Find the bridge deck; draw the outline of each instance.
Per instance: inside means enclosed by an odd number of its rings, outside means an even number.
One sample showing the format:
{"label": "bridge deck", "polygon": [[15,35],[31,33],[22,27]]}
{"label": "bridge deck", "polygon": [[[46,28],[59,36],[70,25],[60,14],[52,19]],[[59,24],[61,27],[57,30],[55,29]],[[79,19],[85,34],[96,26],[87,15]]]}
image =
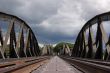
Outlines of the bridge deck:
{"label": "bridge deck", "polygon": [[80,72],[75,68],[71,66],[63,60],[60,58],[56,56],[52,58],[49,63],[48,63],[44,66],[43,67],[36,70],[31,73],[82,73]]}

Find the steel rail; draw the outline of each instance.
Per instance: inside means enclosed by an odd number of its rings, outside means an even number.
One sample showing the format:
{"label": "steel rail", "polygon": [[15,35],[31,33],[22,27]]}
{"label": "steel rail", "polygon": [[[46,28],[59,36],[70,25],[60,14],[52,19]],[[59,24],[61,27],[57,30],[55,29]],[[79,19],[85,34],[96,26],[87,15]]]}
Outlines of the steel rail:
{"label": "steel rail", "polygon": [[110,62],[109,61],[107,62],[102,61],[98,60],[93,60],[83,59],[71,57],[67,57],[61,56],[61,58],[68,62],[79,70],[83,72],[84,73],[110,73]]}
{"label": "steel rail", "polygon": [[[29,59],[25,60],[27,59],[23,60],[21,59],[19,62],[21,61],[21,63],[11,62],[13,63],[7,63],[5,64],[4,62],[4,65],[0,66],[0,73],[7,73],[14,72],[15,71],[23,68],[34,64],[37,63],[41,62],[50,58],[49,56],[43,56],[45,57],[41,57],[32,59]],[[18,61],[18,60],[17,59],[17,61]]]}

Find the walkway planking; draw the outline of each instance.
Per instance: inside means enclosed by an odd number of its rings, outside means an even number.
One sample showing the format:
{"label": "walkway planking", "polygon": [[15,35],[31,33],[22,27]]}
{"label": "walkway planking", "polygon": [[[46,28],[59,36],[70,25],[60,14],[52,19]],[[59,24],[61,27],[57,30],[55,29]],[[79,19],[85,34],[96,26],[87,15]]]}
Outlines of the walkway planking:
{"label": "walkway planking", "polygon": [[57,56],[56,56],[52,58],[49,63],[48,63],[44,66],[43,66],[40,68],[32,72],[33,73],[81,73],[81,72],[77,70],[77,69],[72,66],[71,66],[66,62]]}

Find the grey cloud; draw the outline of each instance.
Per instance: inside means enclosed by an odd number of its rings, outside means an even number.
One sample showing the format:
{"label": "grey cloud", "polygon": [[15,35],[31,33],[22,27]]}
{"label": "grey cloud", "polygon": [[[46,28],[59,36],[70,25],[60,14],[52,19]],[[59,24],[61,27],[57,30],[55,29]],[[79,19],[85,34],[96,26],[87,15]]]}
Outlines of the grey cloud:
{"label": "grey cloud", "polygon": [[110,10],[109,8],[110,6],[110,1],[108,0],[74,0],[0,0],[0,11],[1,11],[15,15],[21,18],[27,22],[30,25],[37,37],[39,42],[42,43],[55,43],[61,41],[67,41],[74,42],[77,35],[80,30],[85,23],[94,16],[96,15]]}
{"label": "grey cloud", "polygon": [[[73,36],[68,36],[58,32],[53,32],[55,33],[44,30],[46,29],[40,28],[33,28],[35,33],[36,32],[37,32],[36,35],[38,39],[39,43],[46,44],[47,43],[51,44],[55,44],[61,41],[71,42],[75,41],[72,39],[75,39],[76,35],[75,37]],[[50,31],[51,31],[51,30],[50,29]]]}
{"label": "grey cloud", "polygon": [[54,1],[50,0],[44,0],[46,1],[42,0],[30,0],[32,1],[26,0],[0,0],[0,11],[1,11],[12,14],[16,15],[20,17],[29,23],[33,23],[36,24],[37,22],[37,24],[48,18],[52,15],[55,14],[60,5],[59,5],[61,1],[57,0]]}

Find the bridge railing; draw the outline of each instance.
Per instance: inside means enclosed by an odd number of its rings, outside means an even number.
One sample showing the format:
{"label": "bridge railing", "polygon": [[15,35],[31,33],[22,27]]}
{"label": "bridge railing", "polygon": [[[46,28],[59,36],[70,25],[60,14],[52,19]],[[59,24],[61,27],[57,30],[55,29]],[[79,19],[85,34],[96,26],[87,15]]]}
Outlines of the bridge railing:
{"label": "bridge railing", "polygon": [[16,16],[0,12],[0,58],[3,58],[4,59],[8,57],[10,58],[14,58],[25,57],[38,56],[40,52],[38,45],[37,39],[36,38],[32,30],[25,21],[24,21]]}
{"label": "bridge railing", "polygon": [[[96,59],[105,60],[109,60],[110,58],[110,34],[108,37],[107,32],[110,32],[108,31],[104,31],[109,28],[104,29],[104,27],[102,26],[106,25],[102,23],[105,22],[110,21],[110,12],[106,12],[108,13],[102,13],[104,14],[97,15],[91,19],[84,25],[79,33],[75,42],[74,47],[72,51],[72,56],[75,57],[85,58]],[[94,24],[96,27],[94,28]],[[94,32],[93,28],[94,30],[96,28],[96,29]],[[110,24],[109,22],[108,24]]]}

